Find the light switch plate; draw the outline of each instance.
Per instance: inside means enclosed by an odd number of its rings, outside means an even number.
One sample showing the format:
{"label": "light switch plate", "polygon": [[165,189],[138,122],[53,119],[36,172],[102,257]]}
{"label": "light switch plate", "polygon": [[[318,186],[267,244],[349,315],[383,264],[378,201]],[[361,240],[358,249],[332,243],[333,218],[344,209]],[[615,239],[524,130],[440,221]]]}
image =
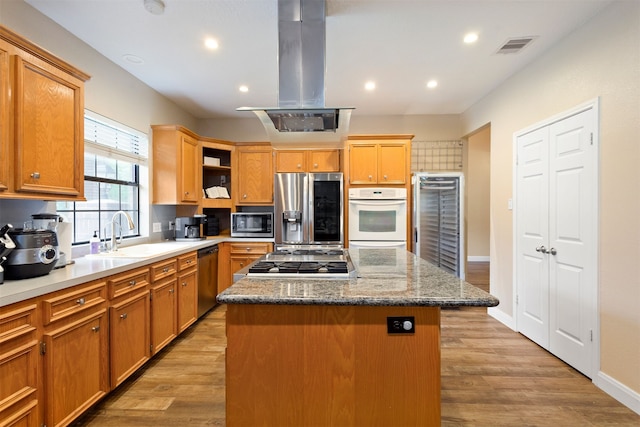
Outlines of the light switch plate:
{"label": "light switch plate", "polygon": [[153,225],[153,232],[161,232],[161,223],[157,222],[154,222]]}

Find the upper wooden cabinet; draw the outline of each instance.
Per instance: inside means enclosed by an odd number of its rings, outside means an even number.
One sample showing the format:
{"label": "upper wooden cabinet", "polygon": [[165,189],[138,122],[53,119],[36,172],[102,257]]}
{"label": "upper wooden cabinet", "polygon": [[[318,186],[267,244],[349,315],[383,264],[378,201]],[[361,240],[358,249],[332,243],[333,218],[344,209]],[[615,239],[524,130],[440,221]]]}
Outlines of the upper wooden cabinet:
{"label": "upper wooden cabinet", "polygon": [[340,150],[275,150],[276,172],[336,172],[340,171]]}
{"label": "upper wooden cabinet", "polygon": [[354,185],[360,184],[377,185],[383,184],[404,185],[409,181],[410,167],[410,143],[412,135],[376,136],[354,136],[350,136],[349,145],[349,184]]}
{"label": "upper wooden cabinet", "polygon": [[152,156],[153,160],[153,191],[152,204],[197,205],[202,196],[201,177],[201,150],[197,136],[186,129],[179,126],[152,126],[153,134]]}
{"label": "upper wooden cabinet", "polygon": [[0,197],[67,200],[84,199],[84,83],[89,76],[5,28],[0,27]]}
{"label": "upper wooden cabinet", "polygon": [[257,146],[241,146],[236,149],[236,166],[233,172],[235,177],[233,181],[238,184],[233,188],[237,188],[235,200],[237,205],[268,205],[273,204],[273,178],[272,151],[270,145],[259,145]]}

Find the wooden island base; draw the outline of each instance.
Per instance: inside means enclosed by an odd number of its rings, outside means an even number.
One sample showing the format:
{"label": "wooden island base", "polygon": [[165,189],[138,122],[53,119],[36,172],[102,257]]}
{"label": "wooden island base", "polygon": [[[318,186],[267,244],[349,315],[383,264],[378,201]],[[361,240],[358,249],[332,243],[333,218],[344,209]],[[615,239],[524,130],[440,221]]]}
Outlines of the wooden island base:
{"label": "wooden island base", "polygon": [[[440,426],[440,307],[432,307],[228,304],[226,316],[227,350],[226,355],[226,426],[386,426]],[[415,316],[415,334],[387,334],[387,316]]]}

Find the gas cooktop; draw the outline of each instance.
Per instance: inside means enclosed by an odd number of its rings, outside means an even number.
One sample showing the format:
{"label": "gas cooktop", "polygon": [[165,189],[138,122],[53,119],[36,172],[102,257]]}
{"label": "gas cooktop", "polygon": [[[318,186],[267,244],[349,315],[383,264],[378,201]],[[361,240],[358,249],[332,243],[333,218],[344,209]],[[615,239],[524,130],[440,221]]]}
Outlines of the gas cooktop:
{"label": "gas cooktop", "polygon": [[355,277],[356,273],[347,251],[337,248],[314,248],[310,249],[290,248],[278,248],[276,251],[266,254],[249,267],[247,275],[251,277],[281,277],[304,278],[326,278],[343,279]]}

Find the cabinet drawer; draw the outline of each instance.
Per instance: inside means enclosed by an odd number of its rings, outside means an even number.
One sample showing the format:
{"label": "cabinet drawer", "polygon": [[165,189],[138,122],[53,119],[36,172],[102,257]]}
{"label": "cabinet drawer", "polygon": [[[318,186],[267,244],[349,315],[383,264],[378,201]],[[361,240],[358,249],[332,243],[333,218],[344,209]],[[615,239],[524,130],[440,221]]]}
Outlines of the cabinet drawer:
{"label": "cabinet drawer", "polygon": [[249,242],[245,243],[230,243],[230,253],[234,255],[245,254],[243,255],[252,254],[265,254],[270,251],[271,243],[253,242]]}
{"label": "cabinet drawer", "polygon": [[113,299],[126,294],[146,287],[149,282],[149,272],[148,268],[142,268],[134,270],[114,276],[108,279],[109,294],[109,298]]}
{"label": "cabinet drawer", "polygon": [[10,306],[8,310],[0,315],[0,342],[3,348],[7,341],[28,336],[35,337],[36,325],[36,309],[37,305],[35,303],[14,309]]}
{"label": "cabinet drawer", "polygon": [[93,284],[81,287],[76,290],[63,293],[43,301],[43,324],[47,325],[54,322],[101,305],[106,302],[106,288],[104,282],[98,282]]}
{"label": "cabinet drawer", "polygon": [[176,274],[178,264],[176,259],[170,259],[168,260],[162,261],[152,265],[151,268],[151,279],[153,283],[159,280]]}
{"label": "cabinet drawer", "polygon": [[197,252],[192,252],[178,257],[178,267],[179,271],[182,271],[196,266],[197,264]]}

